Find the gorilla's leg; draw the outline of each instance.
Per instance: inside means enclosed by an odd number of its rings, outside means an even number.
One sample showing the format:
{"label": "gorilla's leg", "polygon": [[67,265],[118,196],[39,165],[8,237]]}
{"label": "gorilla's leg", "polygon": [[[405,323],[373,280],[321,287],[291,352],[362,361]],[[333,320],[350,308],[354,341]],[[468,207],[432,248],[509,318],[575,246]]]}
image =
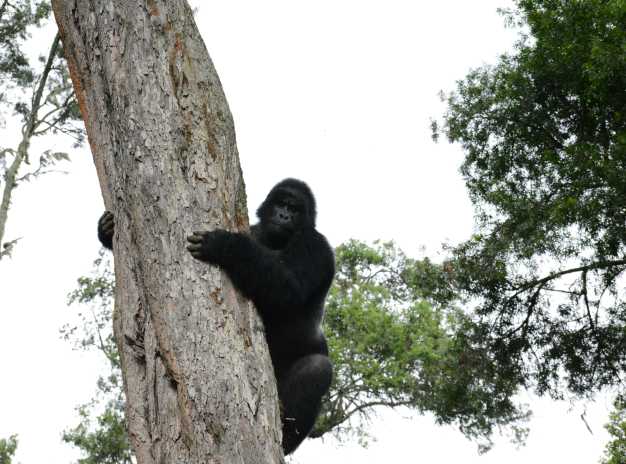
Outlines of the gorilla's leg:
{"label": "gorilla's leg", "polygon": [[283,435],[283,447],[285,455],[294,451],[307,436],[313,427],[321,406],[321,398],[329,389],[332,377],[332,367],[328,357],[320,354],[315,354],[301,358],[285,372],[281,374],[278,380],[278,393],[282,407]]}

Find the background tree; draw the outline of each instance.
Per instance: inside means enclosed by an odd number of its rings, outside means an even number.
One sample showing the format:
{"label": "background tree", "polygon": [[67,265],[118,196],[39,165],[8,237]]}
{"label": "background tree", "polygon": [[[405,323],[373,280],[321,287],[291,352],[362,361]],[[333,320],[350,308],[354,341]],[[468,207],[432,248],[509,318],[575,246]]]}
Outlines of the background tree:
{"label": "background tree", "polygon": [[238,297],[228,279],[218,269],[197,263],[185,249],[185,237],[195,230],[219,228],[242,232],[248,228],[244,187],[238,158],[232,118],[219,81],[193,19],[192,12],[185,1],[147,2],[144,9],[123,0],[82,2],[55,0],[53,6],[77,96],[86,126],[107,208],[114,213],[116,224],[114,250],[116,274],[114,328],[121,363],[126,399],[126,418],[133,452],[139,464],[177,462],[196,463],[215,462],[281,463],[280,420],[271,365],[259,319],[250,303]]}
{"label": "background tree", "polygon": [[14,455],[18,444],[17,438],[14,434],[7,439],[0,439],[0,464],[11,464]]}
{"label": "background tree", "polygon": [[376,243],[373,247],[357,241],[350,241],[336,248],[337,271],[335,281],[328,298],[324,328],[334,366],[334,379],[313,436],[318,436],[332,430],[338,438],[354,435],[364,438],[363,425],[375,408],[405,406],[419,413],[432,412],[438,423],[456,424],[464,435],[479,442],[481,452],[490,448],[493,431],[507,425],[517,443],[523,441],[527,430],[523,425],[529,413],[511,400],[518,387],[497,371],[480,345],[470,343],[465,335],[469,321],[459,309],[457,294],[447,268],[426,258],[419,260],[409,258],[392,243]]}
{"label": "background tree", "polygon": [[616,397],[614,404],[614,409],[609,418],[609,422],[605,427],[611,436],[611,441],[607,444],[605,452],[605,458],[601,460],[601,464],[621,464],[626,462],[626,398],[623,393]]}
{"label": "background tree", "polygon": [[81,310],[78,314],[78,324],[66,324],[61,331],[64,338],[80,350],[90,350],[95,349],[105,357],[108,368],[105,375],[100,376],[97,382],[97,391],[93,400],[77,408],[80,420],[76,426],[63,432],[63,441],[76,447],[82,452],[83,457],[78,460],[78,464],[131,464],[131,451],[124,416],[124,407],[125,403],[119,354],[112,331],[112,317],[114,286],[114,279],[111,269],[111,261],[107,250],[101,249],[99,256],[94,263],[94,275],[78,278],[78,288],[69,294],[68,303],[80,305]]}
{"label": "background tree", "polygon": [[517,0],[518,11],[505,14],[511,24],[521,25],[523,31],[513,53],[502,56],[496,64],[472,70],[447,98],[448,108],[441,128],[434,124],[435,137],[442,133],[462,146],[466,154],[461,170],[477,212],[478,230],[473,238],[453,250],[455,278],[464,295],[476,303],[476,324],[471,336],[487,345],[500,373],[522,387],[534,386],[540,394],[585,396],[603,388],[620,383],[626,367],[626,304],[622,279],[626,264],[626,175],[626,3],[621,0],[593,0],[578,2],[543,0]]}
{"label": "background tree", "polygon": [[50,15],[50,5],[48,1],[13,0],[0,0],[0,88],[0,125],[6,125],[5,115],[10,112],[21,118],[21,132],[17,146],[13,147],[0,145],[0,172],[2,191],[0,206],[0,259],[9,254],[18,239],[5,241],[5,230],[13,192],[21,182],[29,181],[48,172],[57,161],[70,159],[67,154],[49,149],[40,154],[36,166],[31,169],[30,146],[32,138],[61,132],[73,136],[77,145],[83,141],[82,124],[75,122],[80,116],[64,60],[58,35],[51,43],[47,56],[40,56],[37,65],[33,66],[24,47],[30,36],[31,28],[40,26]]}

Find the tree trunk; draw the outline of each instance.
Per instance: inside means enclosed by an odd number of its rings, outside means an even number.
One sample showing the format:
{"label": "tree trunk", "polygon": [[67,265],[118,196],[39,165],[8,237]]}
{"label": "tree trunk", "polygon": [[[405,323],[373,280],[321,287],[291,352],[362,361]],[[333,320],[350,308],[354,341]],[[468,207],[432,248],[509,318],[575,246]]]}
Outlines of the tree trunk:
{"label": "tree trunk", "polygon": [[139,463],[282,463],[280,424],[273,373],[260,320],[247,300],[238,295],[224,273],[193,259],[186,250],[186,238],[192,231],[219,228],[242,231],[248,228],[245,191],[236,148],[233,121],[218,78],[194,22],[191,10],[184,0],[53,0],[53,7],[90,142],[107,208],[114,212],[116,232],[114,243],[116,286],[114,328],[121,357],[127,403],[126,415],[132,445]]}

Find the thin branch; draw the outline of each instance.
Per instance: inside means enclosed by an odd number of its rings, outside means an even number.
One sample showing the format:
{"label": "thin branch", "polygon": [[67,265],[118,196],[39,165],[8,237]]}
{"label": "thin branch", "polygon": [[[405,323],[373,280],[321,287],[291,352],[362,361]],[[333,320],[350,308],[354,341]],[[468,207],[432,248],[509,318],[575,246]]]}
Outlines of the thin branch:
{"label": "thin branch", "polygon": [[587,278],[587,270],[582,271],[582,290],[581,292],[583,296],[586,309],[587,316],[590,323],[590,327],[595,331],[595,325],[591,313],[590,309],[590,305],[588,297]]}
{"label": "thin branch", "polygon": [[81,142],[81,138],[82,132],[80,129],[76,128],[69,128],[69,129],[62,126],[58,126],[56,129],[60,132],[64,134],[73,138],[77,143]]}
{"label": "thin branch", "polygon": [[596,269],[608,268],[609,267],[626,265],[626,258],[621,260],[607,261],[601,261],[587,265],[561,271],[550,274],[547,276],[530,282],[520,287],[516,287],[517,292],[508,299],[512,299],[524,292],[540,284],[544,284],[550,281],[568,274]]}
{"label": "thin branch", "polygon": [[[47,127],[39,131],[34,132],[32,136],[37,136],[42,135],[52,129],[56,127],[59,122],[63,121],[69,112],[69,108],[65,108],[59,107],[55,111],[63,110],[62,114],[60,115],[51,123],[45,120],[40,120],[37,125],[38,126],[43,123],[48,125]],[[52,114],[54,112],[49,112],[48,115]],[[59,127],[58,130],[62,130]]]}
{"label": "thin branch", "polygon": [[15,154],[15,150],[10,148],[6,148],[1,150],[0,151],[0,156],[3,156],[8,153],[13,155]]}
{"label": "thin branch", "polygon": [[1,6],[0,4],[0,20],[1,20],[5,12],[6,12],[7,6],[9,2],[8,0],[4,0],[2,4]]}
{"label": "thin branch", "polygon": [[527,312],[526,316],[523,322],[516,328],[509,331],[507,335],[511,335],[522,329],[522,336],[525,337],[527,333],[528,324],[536,306],[538,299],[539,295],[545,284],[545,281],[538,287],[530,298],[528,303]]}
{"label": "thin branch", "polygon": [[30,138],[36,126],[37,116],[45,86],[54,61],[55,60],[60,40],[60,34],[57,32],[50,50],[46,64],[42,73],[35,93],[29,119],[26,128],[25,135]]}
{"label": "thin branch", "polygon": [[382,273],[387,273],[391,272],[389,270],[385,268],[382,268],[378,270],[366,277],[364,277],[364,282],[365,284],[369,284],[376,276]]}
{"label": "thin branch", "polygon": [[390,401],[376,401],[365,403],[360,404],[350,411],[346,413],[343,420],[339,424],[344,422],[350,418],[353,415],[357,413],[362,413],[364,409],[372,408],[376,406],[385,406],[389,407],[394,408],[402,406],[410,406],[414,403],[409,400],[404,401],[400,401],[396,402]]}
{"label": "thin branch", "polygon": [[593,432],[588,423],[586,419],[586,411],[582,413],[581,413],[580,417],[590,434],[593,435]]}
{"label": "thin branch", "polygon": [[553,292],[562,293],[575,296],[579,296],[581,295],[580,292],[557,289],[549,287],[544,287],[544,291],[548,291]]}
{"label": "thin branch", "polygon": [[36,122],[36,127],[37,127],[42,123],[47,123],[47,119],[53,114],[56,112],[64,110],[66,108],[62,105],[58,105],[60,106],[56,106],[43,116],[37,121]]}
{"label": "thin branch", "polygon": [[115,363],[113,354],[109,350],[104,342],[100,328],[98,319],[93,308],[89,308],[92,315],[95,328],[99,341],[100,349],[111,364],[114,368]]}
{"label": "thin branch", "polygon": [[68,174],[68,171],[57,169],[44,169],[44,166],[40,166],[34,171],[26,174],[16,179],[16,183],[27,181],[29,177],[37,177],[51,173]]}
{"label": "thin branch", "polygon": [[17,184],[17,175],[22,162],[28,163],[28,149],[34,129],[37,116],[37,108],[41,99],[48,76],[58,50],[60,39],[58,32],[53,41],[45,67],[35,93],[33,103],[29,117],[22,129],[23,137],[18,147],[16,155],[5,175],[5,183],[3,191],[2,200],[0,203],[0,246],[3,241],[8,213],[11,201],[12,193]]}

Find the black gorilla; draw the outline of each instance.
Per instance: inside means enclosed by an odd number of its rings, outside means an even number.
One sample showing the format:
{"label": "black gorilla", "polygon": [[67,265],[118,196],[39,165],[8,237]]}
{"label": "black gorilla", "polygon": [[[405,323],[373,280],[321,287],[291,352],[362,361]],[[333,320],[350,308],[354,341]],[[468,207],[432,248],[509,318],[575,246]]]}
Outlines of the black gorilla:
{"label": "black gorilla", "polygon": [[[327,343],[321,329],[324,301],[334,275],[334,255],[326,239],[315,228],[316,209],[313,194],[305,183],[295,179],[286,179],[274,186],[257,211],[260,222],[251,228],[251,235],[218,230],[193,233],[188,239],[188,249],[195,258],[222,268],[240,292],[253,301],[264,323],[266,337],[276,376],[283,426],[283,447],[285,455],[293,452],[310,432],[320,411],[322,397],[329,389],[332,376],[332,367],[328,357]],[[98,235],[103,245],[110,248],[113,231],[113,216],[105,212],[98,224]]]}

